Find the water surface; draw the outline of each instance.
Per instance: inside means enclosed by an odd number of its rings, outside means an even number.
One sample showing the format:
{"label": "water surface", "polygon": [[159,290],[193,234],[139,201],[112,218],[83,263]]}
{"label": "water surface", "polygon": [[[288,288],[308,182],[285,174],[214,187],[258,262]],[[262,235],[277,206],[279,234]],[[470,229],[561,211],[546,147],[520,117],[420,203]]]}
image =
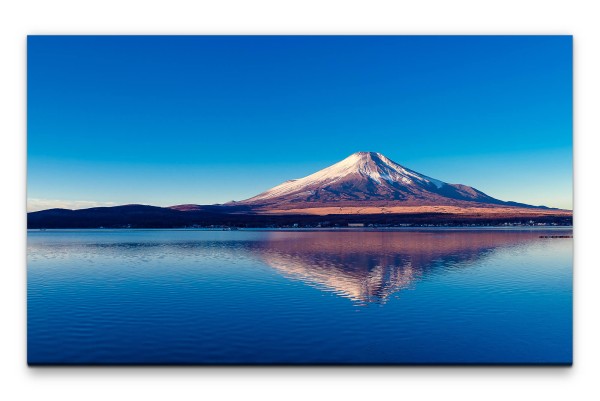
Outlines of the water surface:
{"label": "water surface", "polygon": [[540,238],[540,236],[571,235],[571,230],[453,230],[434,229],[391,231],[215,231],[187,230],[65,230],[28,232],[28,362],[33,363],[85,364],[314,363],[570,363],[572,358],[572,238]]}

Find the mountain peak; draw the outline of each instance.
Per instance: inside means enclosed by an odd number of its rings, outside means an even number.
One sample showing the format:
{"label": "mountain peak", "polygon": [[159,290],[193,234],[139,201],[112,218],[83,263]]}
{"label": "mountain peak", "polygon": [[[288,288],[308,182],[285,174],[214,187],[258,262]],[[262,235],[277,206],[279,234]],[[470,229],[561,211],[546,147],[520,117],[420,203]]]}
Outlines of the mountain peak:
{"label": "mountain peak", "polygon": [[351,156],[366,157],[371,157],[369,158],[378,157],[384,156],[381,153],[368,151],[360,151],[352,154]]}
{"label": "mountain peak", "polygon": [[373,152],[359,151],[361,152],[356,152],[352,154],[343,160],[347,160],[357,162],[367,162],[371,161],[376,162],[380,162],[384,160],[390,160],[382,154],[377,152]]}
{"label": "mountain peak", "polygon": [[375,178],[374,176],[378,171],[388,169],[390,168],[394,170],[398,168],[405,170],[402,166],[392,161],[382,154],[377,152],[368,152],[363,151],[359,152],[355,152],[341,161],[321,171],[330,170],[329,173],[340,175],[346,175],[357,171],[364,175],[369,175]]}

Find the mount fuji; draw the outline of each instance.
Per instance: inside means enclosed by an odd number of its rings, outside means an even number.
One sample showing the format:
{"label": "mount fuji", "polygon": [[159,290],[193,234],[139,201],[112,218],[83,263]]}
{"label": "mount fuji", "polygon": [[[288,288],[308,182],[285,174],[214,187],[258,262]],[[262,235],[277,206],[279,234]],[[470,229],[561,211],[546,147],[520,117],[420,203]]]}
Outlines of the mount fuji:
{"label": "mount fuji", "polygon": [[239,202],[231,202],[226,205],[246,206],[261,210],[281,210],[338,207],[349,208],[411,206],[489,207],[496,206],[532,208],[536,206],[504,201],[492,197],[470,186],[459,184],[450,184],[409,169],[376,152],[357,152],[337,163],[303,178],[287,181],[253,197]]}
{"label": "mount fuji", "polygon": [[412,224],[421,225],[460,225],[539,224],[572,225],[572,211],[499,200],[467,185],[450,184],[409,169],[376,152],[358,152],[331,166],[300,179],[290,180],[248,199],[213,205],[186,204],[167,207],[158,207],[146,205],[128,205],[75,210],[51,209],[28,213],[28,228],[160,228],[197,227],[285,227],[296,226],[309,227],[363,225],[391,226]]}

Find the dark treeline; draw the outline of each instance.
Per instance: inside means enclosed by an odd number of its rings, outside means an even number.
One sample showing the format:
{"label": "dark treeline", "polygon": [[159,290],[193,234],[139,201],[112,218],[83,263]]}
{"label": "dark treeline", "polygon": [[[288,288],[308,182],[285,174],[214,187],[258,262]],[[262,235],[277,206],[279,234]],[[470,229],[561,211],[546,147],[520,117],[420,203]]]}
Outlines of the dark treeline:
{"label": "dark treeline", "polygon": [[272,215],[222,212],[215,210],[182,211],[152,206],[129,205],[116,207],[76,210],[54,209],[29,213],[27,219],[28,229],[89,228],[162,228],[211,227],[266,228],[271,227],[344,227],[350,224],[360,224],[384,227],[409,225],[422,226],[430,225],[439,226],[460,226],[471,225],[482,226],[543,224],[548,225],[572,225],[572,217],[558,216],[525,216],[511,217],[454,215],[442,213],[396,214],[351,215],[329,215],[325,216],[307,215]]}

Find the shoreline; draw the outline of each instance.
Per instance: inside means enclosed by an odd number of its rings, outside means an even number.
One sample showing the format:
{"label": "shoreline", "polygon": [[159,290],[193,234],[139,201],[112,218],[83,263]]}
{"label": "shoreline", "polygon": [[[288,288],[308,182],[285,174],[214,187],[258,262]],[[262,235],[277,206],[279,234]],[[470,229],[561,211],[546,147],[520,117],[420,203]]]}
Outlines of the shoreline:
{"label": "shoreline", "polygon": [[27,233],[44,232],[76,232],[83,231],[90,232],[95,231],[99,232],[156,231],[182,231],[195,232],[213,231],[220,232],[222,231],[229,232],[241,231],[246,232],[375,232],[418,231],[573,231],[574,226],[457,226],[453,227],[447,226],[415,226],[413,227],[348,227],[304,228],[300,227],[296,228],[287,227],[283,228],[270,228],[250,227],[232,229],[222,228],[63,228],[35,229],[27,229]]}

